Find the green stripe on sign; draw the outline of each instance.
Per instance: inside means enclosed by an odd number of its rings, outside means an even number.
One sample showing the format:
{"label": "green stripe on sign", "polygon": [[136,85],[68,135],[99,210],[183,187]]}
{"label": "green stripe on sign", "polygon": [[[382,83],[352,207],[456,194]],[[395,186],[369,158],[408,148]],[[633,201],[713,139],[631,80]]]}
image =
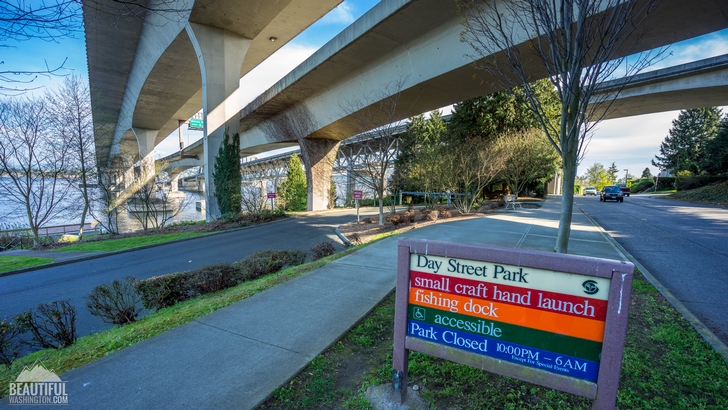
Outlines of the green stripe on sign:
{"label": "green stripe on sign", "polygon": [[602,348],[602,343],[514,325],[425,307],[411,304],[408,307],[408,318],[430,324],[450,328],[505,341],[584,359],[599,362]]}

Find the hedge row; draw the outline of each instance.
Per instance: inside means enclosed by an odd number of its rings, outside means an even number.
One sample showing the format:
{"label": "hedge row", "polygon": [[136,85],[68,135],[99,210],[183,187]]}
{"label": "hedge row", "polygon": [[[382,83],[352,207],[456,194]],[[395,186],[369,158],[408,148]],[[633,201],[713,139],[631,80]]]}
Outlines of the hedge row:
{"label": "hedge row", "polygon": [[136,282],[135,286],[144,307],[148,309],[160,309],[205,294],[235,286],[242,282],[256,278],[262,275],[275,272],[286,266],[294,266],[302,264],[306,258],[306,252],[299,250],[267,250],[253,253],[243,261],[232,264],[213,264],[195,270],[158,276]]}

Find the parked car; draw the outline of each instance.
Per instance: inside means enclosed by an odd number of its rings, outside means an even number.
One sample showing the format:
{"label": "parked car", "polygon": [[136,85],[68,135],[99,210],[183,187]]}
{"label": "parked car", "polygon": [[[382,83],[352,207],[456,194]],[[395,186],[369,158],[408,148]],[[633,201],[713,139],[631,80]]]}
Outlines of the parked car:
{"label": "parked car", "polygon": [[631,188],[629,187],[625,184],[620,184],[618,185],[623,195],[629,197],[631,193]]}
{"label": "parked car", "polygon": [[591,186],[590,186],[586,188],[585,189],[583,195],[589,195],[596,196],[598,193],[597,189],[595,187]]}
{"label": "parked car", "polygon": [[623,196],[622,192],[618,186],[613,185],[609,185],[602,188],[600,195],[600,201],[614,200],[616,201],[623,202]]}

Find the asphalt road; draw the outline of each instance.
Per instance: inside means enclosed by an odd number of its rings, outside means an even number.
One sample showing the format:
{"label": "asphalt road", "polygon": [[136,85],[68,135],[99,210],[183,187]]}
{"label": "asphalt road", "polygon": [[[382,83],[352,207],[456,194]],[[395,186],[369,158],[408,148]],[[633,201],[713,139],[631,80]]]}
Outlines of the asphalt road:
{"label": "asphalt road", "polygon": [[241,230],[175,243],[42,269],[0,278],[0,319],[10,319],[16,315],[40,304],[62,299],[70,299],[77,309],[77,330],[79,337],[111,327],[99,318],[91,315],[86,308],[84,297],[96,286],[129,276],[142,279],[154,276],[194,269],[213,263],[240,261],[255,251],[274,249],[299,249],[309,252],[312,246],[327,240],[334,242],[339,249],[343,249],[342,243],[336,236],[334,229],[338,226],[356,219],[354,210],[342,210],[288,219]]}
{"label": "asphalt road", "polygon": [[623,203],[613,202],[600,202],[598,197],[579,197],[574,201],[578,207],[595,220],[621,245],[714,333],[724,343],[728,344],[728,209],[718,206],[702,205],[644,195],[625,197]]}

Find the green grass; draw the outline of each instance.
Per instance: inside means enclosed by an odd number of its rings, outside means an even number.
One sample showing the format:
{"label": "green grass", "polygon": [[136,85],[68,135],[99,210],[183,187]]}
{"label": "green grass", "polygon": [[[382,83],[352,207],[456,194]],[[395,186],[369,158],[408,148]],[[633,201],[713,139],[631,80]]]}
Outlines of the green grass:
{"label": "green grass", "polygon": [[53,262],[53,259],[49,258],[32,257],[14,256],[0,256],[0,273],[5,272],[22,269],[47,264]]}
{"label": "green grass", "polygon": [[[642,275],[636,274],[633,288],[633,296],[616,409],[728,409],[728,363],[704,341],[689,324]],[[328,372],[320,372],[313,365],[306,368],[289,383],[276,390],[268,401],[262,405],[262,409],[287,409],[310,408],[309,403],[321,400],[326,408],[370,409],[363,395],[368,387],[391,382],[394,299],[391,295],[337,343],[316,359],[327,363]],[[409,380],[420,387],[421,395],[432,409],[590,409],[592,401],[587,399],[417,353],[410,352]],[[325,392],[313,387],[320,385],[330,386]],[[354,382],[347,382],[352,376],[352,369],[357,369]]]}
{"label": "green grass", "polygon": [[122,250],[149,245],[161,243],[198,236],[206,235],[208,233],[190,232],[175,233],[154,235],[148,235],[135,237],[86,242],[53,249],[51,251],[62,252],[109,252]]}
{"label": "green grass", "polygon": [[673,193],[669,198],[684,200],[709,203],[728,203],[728,181],[719,183],[713,184],[694,189]]}

